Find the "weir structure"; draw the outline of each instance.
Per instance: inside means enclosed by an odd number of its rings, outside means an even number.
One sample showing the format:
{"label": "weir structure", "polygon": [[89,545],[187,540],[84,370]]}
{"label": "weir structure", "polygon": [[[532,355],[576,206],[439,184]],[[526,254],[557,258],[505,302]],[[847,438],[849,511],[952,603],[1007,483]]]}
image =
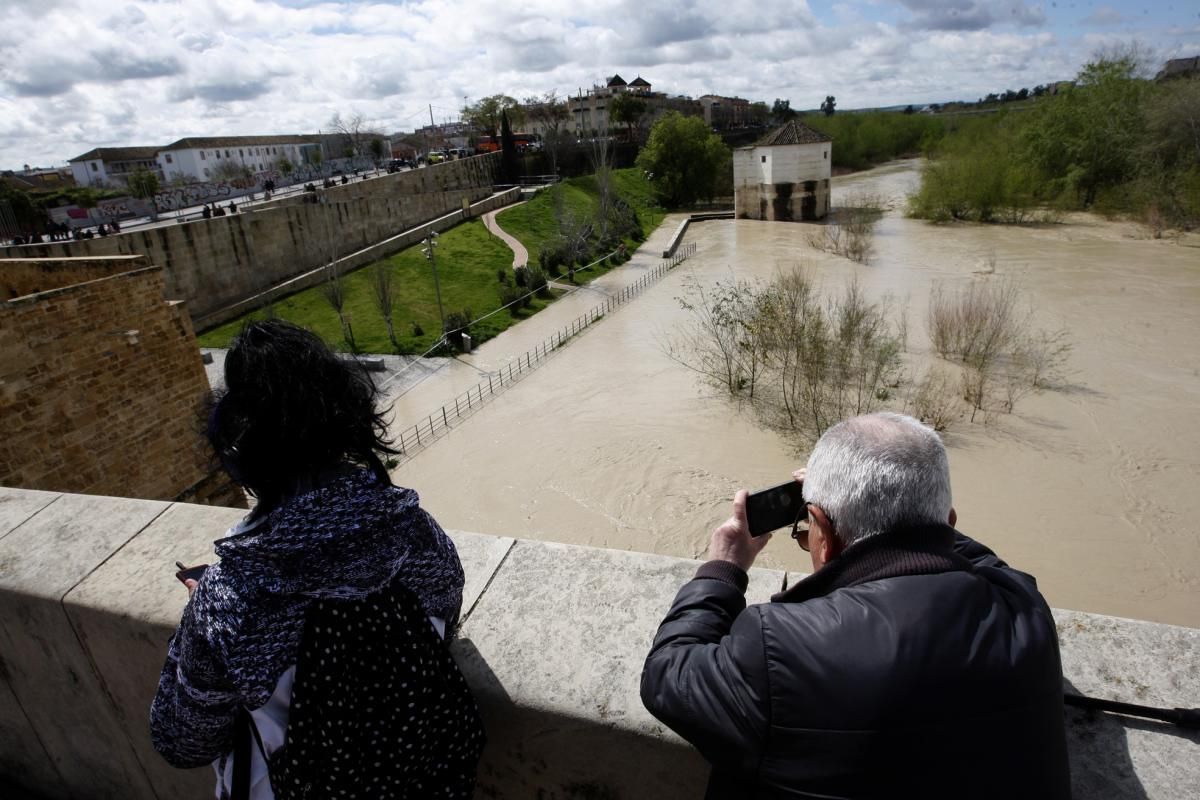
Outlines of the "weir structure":
{"label": "weir structure", "polygon": [[[213,770],[174,770],[159,758],[149,743],[148,714],[169,638],[187,599],[171,565],[211,560],[212,542],[244,513],[234,509],[155,501],[0,488],[0,779],[45,797],[177,800],[212,797]],[[462,622],[452,649],[480,703],[489,739],[480,772],[478,796],[509,798],[699,798],[709,770],[698,754],[644,711],[638,694],[641,665],[660,621],[678,588],[695,572],[697,561],[451,531],[466,572]],[[1056,609],[1068,691],[1151,706],[1190,706],[1200,697],[1200,673],[1194,668],[1200,630]],[[1074,797],[1081,799],[1192,797],[1200,783],[1199,734],[1161,723],[1065,708]],[[753,569],[747,601],[762,602],[783,585],[785,572]]]}

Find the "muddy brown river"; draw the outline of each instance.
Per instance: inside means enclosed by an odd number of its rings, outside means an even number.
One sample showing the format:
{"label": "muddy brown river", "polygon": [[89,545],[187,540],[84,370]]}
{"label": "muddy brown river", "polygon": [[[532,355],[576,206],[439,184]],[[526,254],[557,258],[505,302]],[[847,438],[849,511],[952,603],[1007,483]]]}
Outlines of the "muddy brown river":
{"label": "muddy brown river", "polygon": [[[1017,567],[1032,572],[1054,606],[1200,627],[1200,247],[1149,238],[1136,226],[1083,215],[1046,227],[936,226],[904,218],[898,209],[918,178],[918,163],[905,162],[836,180],[834,199],[862,189],[892,197],[898,206],[878,224],[874,258],[865,266],[815,251],[805,241],[811,225],[741,220],[695,223],[686,238],[699,252],[631,303],[613,312],[524,379],[394,471],[396,482],[418,489],[424,504],[447,528],[689,557],[703,556],[711,528],[729,514],[729,500],[738,487],[759,488],[784,480],[806,457],[704,386],[693,373],[666,357],[661,343],[687,320],[678,303],[686,279],[770,278],[776,270],[805,264],[828,290],[855,274],[871,296],[890,293],[909,309],[909,349],[918,361],[929,357],[923,318],[931,284],[1013,277],[1027,290],[1040,325],[1069,330],[1074,347],[1064,388],[1027,397],[989,426],[962,421],[946,435],[959,525]],[[394,400],[395,430],[412,424],[657,264],[655,257],[678,223],[672,216],[631,262],[467,355],[436,370]],[[808,572],[810,561],[785,535],[776,535],[758,563]]]}

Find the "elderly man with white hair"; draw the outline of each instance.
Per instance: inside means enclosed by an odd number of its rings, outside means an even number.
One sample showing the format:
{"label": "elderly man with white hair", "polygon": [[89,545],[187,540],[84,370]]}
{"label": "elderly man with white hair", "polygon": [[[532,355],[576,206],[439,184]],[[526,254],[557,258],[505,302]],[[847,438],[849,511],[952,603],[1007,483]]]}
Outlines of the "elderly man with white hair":
{"label": "elderly man with white hair", "polygon": [[[987,548],[956,531],[946,452],[937,434],[911,417],[879,412],[844,421],[830,428],[815,445],[805,470],[797,471],[809,517],[808,530],[793,529],[793,539],[811,555],[814,573],[760,605],[745,606],[746,573],[771,536],[751,537],[746,519],[746,491],[736,494],[733,516],[713,531],[707,561],[679,592],[657,634],[642,674],[642,698],[648,710],[696,747],[712,765],[708,798],[1067,798],[1070,794],[1062,704],[1062,675],[1054,621],[1033,577],[1008,566]],[[1013,498],[1013,524],[1031,524]]]}

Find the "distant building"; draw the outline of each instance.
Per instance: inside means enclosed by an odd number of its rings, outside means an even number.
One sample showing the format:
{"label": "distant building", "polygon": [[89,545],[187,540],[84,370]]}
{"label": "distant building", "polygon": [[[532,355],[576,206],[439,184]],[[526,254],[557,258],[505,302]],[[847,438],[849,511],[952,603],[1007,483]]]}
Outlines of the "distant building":
{"label": "distant building", "polygon": [[646,103],[647,110],[642,122],[643,127],[651,125],[658,118],[673,110],[688,116],[703,116],[703,108],[699,102],[687,97],[671,97],[662,92],[653,92],[651,83],[639,76],[628,83],[618,74],[610,78],[604,86],[596,86],[584,93],[581,88],[576,95],[567,98],[569,119],[568,124],[579,137],[603,135],[611,129],[619,127],[611,122],[608,106],[614,97],[623,93],[635,94]]}
{"label": "distant building", "polygon": [[735,204],[735,217],[775,221],[797,221],[823,219],[830,211],[830,186],[832,138],[796,120],[792,120],[766,136],[753,146],[735,149],[733,156]]}
{"label": "distant building", "polygon": [[68,160],[76,184],[83,186],[125,185],[129,175],[141,168],[155,173],[161,182],[165,178],[157,159],[159,146],[133,146],[135,147],[95,148]]}
{"label": "distant building", "polygon": [[746,127],[752,123],[751,104],[749,100],[737,97],[727,97],[709,94],[701,96],[698,100],[702,108],[706,124],[712,128],[722,130]]}
{"label": "distant building", "polygon": [[229,166],[246,169],[253,174],[272,170],[281,158],[285,158],[296,166],[310,162],[313,153],[320,149],[319,137],[296,135],[260,136],[192,137],[184,138],[157,150],[156,157],[159,174],[169,182],[175,178],[209,181],[220,180],[222,173],[227,179],[232,171]]}
{"label": "distant building", "polygon": [[6,170],[0,173],[0,180],[14,188],[26,191],[50,191],[76,185],[71,168],[32,168],[27,165],[21,171]]}
{"label": "distant building", "polygon": [[1200,78],[1200,55],[1195,57],[1174,59],[1168,60],[1161,71],[1155,77],[1156,81],[1190,78]]}

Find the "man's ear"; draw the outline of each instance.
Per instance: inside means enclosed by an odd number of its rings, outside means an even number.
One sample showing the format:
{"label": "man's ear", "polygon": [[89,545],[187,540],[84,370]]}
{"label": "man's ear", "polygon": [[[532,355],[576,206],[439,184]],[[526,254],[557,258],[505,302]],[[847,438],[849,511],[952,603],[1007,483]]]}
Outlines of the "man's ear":
{"label": "man's ear", "polygon": [[949,513],[948,523],[951,528],[956,527],[957,517],[956,511],[952,506]]}
{"label": "man's ear", "polygon": [[[840,554],[843,549],[841,542],[834,533],[833,528],[825,512],[818,506],[814,504],[809,506],[810,526],[810,542],[813,547],[819,549],[818,555],[823,563],[827,563]],[[811,528],[816,528],[820,534],[816,542],[812,541]]]}

